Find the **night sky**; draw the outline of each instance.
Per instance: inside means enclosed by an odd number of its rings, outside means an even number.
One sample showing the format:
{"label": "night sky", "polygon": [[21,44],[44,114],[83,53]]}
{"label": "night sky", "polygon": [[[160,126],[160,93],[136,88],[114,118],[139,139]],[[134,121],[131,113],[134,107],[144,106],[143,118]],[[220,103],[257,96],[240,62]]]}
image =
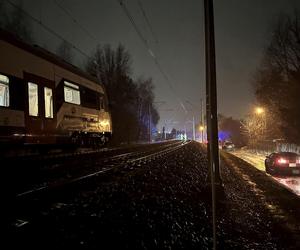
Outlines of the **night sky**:
{"label": "night sky", "polygon": [[[95,48],[97,43],[104,44],[108,43],[115,46],[122,42],[129,51],[133,60],[132,68],[134,79],[140,76],[152,77],[156,87],[155,91],[157,103],[164,100],[165,104],[157,104],[162,119],[157,127],[161,129],[162,124],[167,123],[167,127],[183,128],[186,121],[191,120],[193,114],[198,122],[200,114],[200,99],[205,97],[204,32],[203,1],[197,0],[139,0],[143,6],[154,33],[154,38],[148,26],[138,5],[138,0],[128,0],[124,1],[143,35],[169,77],[176,93],[171,90],[128,19],[117,0],[56,0],[76,19],[77,25],[51,0],[27,0],[22,2],[25,10],[89,55]],[[218,112],[236,118],[242,118],[250,109],[255,100],[251,86],[251,78],[261,58],[263,49],[266,45],[272,23],[280,13],[290,13],[296,8],[300,9],[300,0],[215,0],[215,22],[218,98]],[[52,35],[43,30],[39,25],[33,25],[33,34],[38,44],[54,51],[60,41]],[[78,52],[74,51],[75,63],[81,66],[85,59]],[[189,113],[184,112],[179,103],[178,98],[184,103]],[[91,36],[81,29],[80,25],[86,29]],[[186,124],[187,128],[191,126],[190,122]]]}

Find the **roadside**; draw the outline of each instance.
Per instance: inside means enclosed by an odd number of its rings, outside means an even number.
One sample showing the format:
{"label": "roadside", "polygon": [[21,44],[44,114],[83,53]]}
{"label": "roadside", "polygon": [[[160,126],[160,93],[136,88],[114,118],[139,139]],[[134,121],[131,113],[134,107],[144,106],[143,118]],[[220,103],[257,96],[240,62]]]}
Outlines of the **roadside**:
{"label": "roadside", "polygon": [[[248,190],[248,198],[241,200],[241,207],[246,206],[243,204],[250,204],[252,203],[251,200],[256,200],[257,204],[253,204],[251,205],[261,207],[261,209],[258,213],[258,209],[254,210],[258,214],[254,214],[254,216],[258,216],[257,220],[261,215],[266,213],[267,218],[271,216],[271,220],[264,219],[266,224],[270,223],[273,224],[271,228],[270,234],[278,240],[282,245],[280,249],[300,249],[300,215],[298,211],[300,206],[300,199],[295,194],[291,192],[282,185],[281,185],[273,178],[272,178],[245,161],[229,153],[222,151],[221,154],[222,159],[223,171],[229,171],[233,170],[234,174],[243,180],[244,186],[235,189],[243,189]],[[282,242],[290,242],[294,243],[288,247]],[[227,185],[235,186],[235,184],[230,181]],[[241,192],[242,197],[247,192]],[[227,184],[224,181],[225,189]]]}
{"label": "roadside", "polygon": [[[265,168],[264,161],[266,157],[267,156],[261,153],[255,153],[248,150],[236,150],[234,151],[228,152],[234,155],[250,164],[254,167],[263,172],[265,172]],[[300,196],[300,176],[274,176],[268,175],[286,188],[299,196]]]}
{"label": "roadside", "polygon": [[244,160],[252,165],[258,169],[258,170],[265,171],[264,162],[266,155],[265,155],[261,153],[256,153],[252,152],[249,150],[242,150],[238,149],[238,150],[231,151],[228,153],[231,153],[236,156]]}

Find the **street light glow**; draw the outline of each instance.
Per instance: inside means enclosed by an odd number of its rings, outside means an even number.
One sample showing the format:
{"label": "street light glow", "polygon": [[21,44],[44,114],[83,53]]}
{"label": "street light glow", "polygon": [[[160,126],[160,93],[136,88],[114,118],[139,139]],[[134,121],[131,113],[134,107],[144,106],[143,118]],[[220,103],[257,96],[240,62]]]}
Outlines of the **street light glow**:
{"label": "street light glow", "polygon": [[200,126],[199,128],[201,132],[202,131],[204,130],[204,126]]}
{"label": "street light glow", "polygon": [[264,113],[264,109],[261,107],[257,107],[255,110],[256,114],[260,114]]}

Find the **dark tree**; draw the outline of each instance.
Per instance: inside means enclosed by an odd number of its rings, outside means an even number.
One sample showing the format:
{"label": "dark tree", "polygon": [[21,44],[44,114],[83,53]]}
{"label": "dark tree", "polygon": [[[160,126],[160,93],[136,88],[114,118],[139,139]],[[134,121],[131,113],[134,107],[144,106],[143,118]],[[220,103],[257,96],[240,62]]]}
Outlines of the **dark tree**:
{"label": "dark tree", "polygon": [[32,28],[31,24],[26,15],[22,10],[23,9],[22,2],[21,0],[18,5],[17,7],[13,7],[12,11],[8,12],[7,12],[4,4],[2,2],[0,5],[0,13],[5,12],[2,17],[2,19],[0,23],[1,27],[11,33],[12,33],[24,41],[28,43],[32,43],[33,42],[32,33]]}
{"label": "dark tree", "polygon": [[236,120],[231,117],[226,117],[222,115],[219,114],[218,116],[219,128],[219,133],[224,133],[226,136],[225,140],[229,140],[233,142],[235,145],[240,146],[244,146],[246,143],[247,139],[242,132],[241,123],[239,120]]}
{"label": "dark tree", "polygon": [[155,127],[159,120],[159,115],[154,105],[154,86],[151,78],[147,79],[139,78],[137,81],[137,89],[138,93],[137,100],[138,118],[140,126],[139,127],[139,138],[145,140],[149,134],[149,129]]}
{"label": "dark tree", "polygon": [[4,20],[5,12],[3,1],[0,1],[0,28],[3,28],[4,24]]}
{"label": "dark tree", "polygon": [[131,58],[129,54],[125,49],[123,45],[119,45],[116,50],[113,50],[110,45],[106,45],[102,48],[99,44],[91,59],[87,63],[86,68],[89,73],[95,76],[106,86],[116,84],[125,77],[129,77],[131,70]]}
{"label": "dark tree", "polygon": [[152,79],[144,80],[140,79],[135,83],[130,76],[131,70],[131,58],[127,50],[120,44],[114,51],[109,44],[104,46],[105,47],[98,46],[95,52],[91,58],[87,63],[86,67],[86,71],[98,78],[105,86],[107,91],[112,115],[113,129],[113,137],[116,142],[126,142],[135,141],[141,139],[146,140],[149,136],[149,122],[157,124],[159,117],[157,112],[153,104],[154,97]]}
{"label": "dark tree", "polygon": [[177,131],[174,127],[171,131],[171,135],[172,139],[176,139],[177,133]]}
{"label": "dark tree", "polygon": [[64,60],[69,63],[72,63],[73,59],[72,49],[72,45],[66,41],[65,40],[61,42],[57,48],[56,53],[56,54]]}
{"label": "dark tree", "polygon": [[259,104],[265,107],[267,114],[267,121],[269,137],[278,138],[283,138],[290,142],[300,143],[300,100],[299,96],[300,90],[300,19],[299,12],[295,11],[292,16],[283,15],[278,20],[274,27],[270,41],[266,48],[263,60],[260,67],[255,74],[254,83],[255,94]]}

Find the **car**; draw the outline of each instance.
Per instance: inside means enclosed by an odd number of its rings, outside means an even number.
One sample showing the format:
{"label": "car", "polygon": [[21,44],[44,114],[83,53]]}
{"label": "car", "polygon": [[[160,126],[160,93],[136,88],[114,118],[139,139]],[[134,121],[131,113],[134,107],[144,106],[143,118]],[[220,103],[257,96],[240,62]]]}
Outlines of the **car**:
{"label": "car", "polygon": [[226,142],[223,144],[222,149],[230,151],[230,150],[234,150],[235,146],[232,142],[227,142],[229,141]]}
{"label": "car", "polygon": [[300,174],[300,155],[296,153],[290,152],[279,152],[275,153],[271,153],[271,154],[266,156],[265,163],[265,167],[266,173],[271,174]]}

